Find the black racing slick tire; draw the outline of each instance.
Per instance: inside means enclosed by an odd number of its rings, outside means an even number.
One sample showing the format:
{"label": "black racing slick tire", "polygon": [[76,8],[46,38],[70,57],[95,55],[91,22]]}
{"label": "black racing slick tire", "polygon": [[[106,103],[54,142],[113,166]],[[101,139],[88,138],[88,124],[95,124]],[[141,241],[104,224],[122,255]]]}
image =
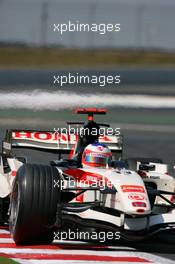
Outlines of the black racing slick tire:
{"label": "black racing slick tire", "polygon": [[17,245],[30,244],[48,244],[52,242],[54,237],[54,226],[56,219],[57,204],[59,203],[60,199],[60,189],[54,185],[59,181],[60,177],[59,173],[55,167],[46,166],[44,165],[26,164],[19,168],[13,187],[10,204],[10,214],[9,225],[11,234],[14,240]]}

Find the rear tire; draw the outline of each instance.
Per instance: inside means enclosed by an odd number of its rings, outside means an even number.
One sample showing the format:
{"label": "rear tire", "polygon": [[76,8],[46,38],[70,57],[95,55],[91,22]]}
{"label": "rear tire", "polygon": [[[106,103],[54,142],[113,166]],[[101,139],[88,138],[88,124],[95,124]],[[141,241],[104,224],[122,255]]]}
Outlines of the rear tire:
{"label": "rear tire", "polygon": [[56,168],[42,165],[27,164],[20,167],[17,173],[12,192],[11,196],[10,211],[10,218],[9,223],[10,227],[10,231],[14,240],[17,245],[26,244],[47,244],[52,242],[54,237],[54,226],[56,219],[57,204],[59,203],[60,199],[60,189],[56,186],[54,188],[54,181],[59,182],[60,176]]}

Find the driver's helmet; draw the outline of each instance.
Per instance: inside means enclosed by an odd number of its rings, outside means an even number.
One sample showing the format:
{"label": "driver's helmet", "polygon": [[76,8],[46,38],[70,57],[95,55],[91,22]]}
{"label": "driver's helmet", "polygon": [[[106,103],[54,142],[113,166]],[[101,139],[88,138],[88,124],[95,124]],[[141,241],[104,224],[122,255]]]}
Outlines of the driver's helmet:
{"label": "driver's helmet", "polygon": [[85,149],[82,155],[82,163],[83,167],[96,167],[105,168],[109,165],[112,158],[112,154],[110,149],[105,145],[103,144],[98,143],[94,144],[89,144]]}

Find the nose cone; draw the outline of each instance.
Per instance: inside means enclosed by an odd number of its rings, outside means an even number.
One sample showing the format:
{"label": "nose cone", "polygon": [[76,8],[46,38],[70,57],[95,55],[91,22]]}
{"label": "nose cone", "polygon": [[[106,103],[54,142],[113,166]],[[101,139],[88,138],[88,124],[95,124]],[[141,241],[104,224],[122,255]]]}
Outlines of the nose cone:
{"label": "nose cone", "polygon": [[139,183],[128,184],[122,185],[120,187],[120,191],[121,197],[123,204],[123,206],[125,213],[134,215],[138,215],[149,214],[151,211],[149,200],[146,189],[143,182],[142,185],[139,181]]}
{"label": "nose cone", "polygon": [[118,199],[120,201],[121,207],[121,211],[122,211],[127,214],[132,215],[146,215],[151,213],[151,208],[148,195],[143,181],[141,177],[135,172],[127,170],[122,170],[118,171],[112,172],[110,177],[107,178],[111,180],[117,191]]}

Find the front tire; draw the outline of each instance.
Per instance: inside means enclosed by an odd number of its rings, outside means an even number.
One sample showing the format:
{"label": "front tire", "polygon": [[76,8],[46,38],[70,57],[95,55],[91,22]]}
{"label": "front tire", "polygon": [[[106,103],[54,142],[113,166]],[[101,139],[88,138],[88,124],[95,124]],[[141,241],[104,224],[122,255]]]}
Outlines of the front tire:
{"label": "front tire", "polygon": [[56,168],[48,166],[31,164],[26,164],[19,168],[13,187],[11,196],[10,211],[10,218],[9,223],[10,227],[10,231],[14,240],[17,245],[26,244],[39,244],[52,243],[54,236],[54,226],[56,219],[57,204],[59,203],[60,199],[60,190],[58,187],[54,187],[54,181],[59,182],[60,176]]}

